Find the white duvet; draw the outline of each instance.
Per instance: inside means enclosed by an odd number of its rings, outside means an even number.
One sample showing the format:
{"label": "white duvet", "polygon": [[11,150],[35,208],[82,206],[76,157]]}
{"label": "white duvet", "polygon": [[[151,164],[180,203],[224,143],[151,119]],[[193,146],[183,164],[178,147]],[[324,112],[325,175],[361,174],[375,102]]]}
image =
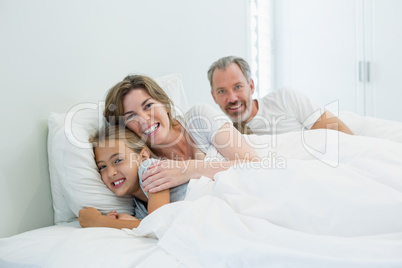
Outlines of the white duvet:
{"label": "white duvet", "polygon": [[[326,139],[324,147],[329,148],[336,145],[339,149],[339,160],[337,166],[333,167],[337,157],[329,155],[325,157],[329,164],[297,149],[302,143],[296,138],[297,134],[286,134],[286,142],[282,143],[280,136],[275,150],[278,155],[286,156],[286,169],[269,168],[253,163],[248,167],[240,165],[217,174],[214,182],[204,179],[191,181],[185,202],[172,203],[163,207],[146,218],[137,229],[125,231],[134,236],[156,236],[159,240],[159,246],[189,267],[353,267],[402,267],[402,144],[375,139],[348,136],[340,134],[337,140]],[[320,148],[320,137],[325,131],[309,131],[310,144]],[[295,160],[291,158],[297,158],[306,160]],[[288,139],[293,135],[296,139]]]}
{"label": "white duvet", "polygon": [[[258,154],[266,160],[260,163],[240,164],[216,175],[215,181],[205,178],[190,181],[185,201],[168,204],[157,210],[143,220],[139,228],[131,230],[118,230],[106,228],[69,228],[59,233],[56,225],[52,230],[37,230],[13,237],[0,240],[0,264],[12,267],[152,267],[156,266],[171,267],[318,267],[365,267],[402,267],[402,143],[373,138],[349,136],[334,131],[318,130],[302,133],[290,133],[277,136],[251,136],[250,141],[257,147]],[[43,245],[40,239],[45,233],[47,244]],[[22,240],[30,243],[23,247]],[[257,146],[267,142],[269,146]]]}

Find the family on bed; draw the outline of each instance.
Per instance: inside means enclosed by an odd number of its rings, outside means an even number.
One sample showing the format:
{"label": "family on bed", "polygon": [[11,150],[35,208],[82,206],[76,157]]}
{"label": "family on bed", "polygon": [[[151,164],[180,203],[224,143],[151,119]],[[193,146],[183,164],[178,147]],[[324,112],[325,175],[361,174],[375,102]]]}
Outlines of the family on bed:
{"label": "family on bed", "polygon": [[[291,89],[282,89],[269,94],[261,99],[251,99],[254,92],[254,83],[250,76],[250,66],[241,58],[231,56],[222,58],[213,63],[208,71],[208,77],[211,87],[211,96],[227,116],[223,115],[212,107],[202,104],[194,106],[184,116],[176,116],[172,101],[159,85],[151,78],[139,75],[130,75],[110,89],[107,95],[104,115],[111,126],[97,132],[90,140],[93,145],[96,161],[102,180],[107,187],[118,196],[132,195],[136,204],[134,216],[113,211],[104,216],[95,208],[83,208],[79,214],[79,221],[82,227],[137,228],[143,218],[165,204],[185,199],[187,183],[202,176],[213,178],[215,174],[242,162],[259,161],[259,157],[255,150],[245,139],[244,134],[273,135],[310,129],[331,129],[353,135],[351,131],[345,124],[329,111],[321,110],[302,94]],[[308,126],[305,122],[313,116],[313,123]]]}

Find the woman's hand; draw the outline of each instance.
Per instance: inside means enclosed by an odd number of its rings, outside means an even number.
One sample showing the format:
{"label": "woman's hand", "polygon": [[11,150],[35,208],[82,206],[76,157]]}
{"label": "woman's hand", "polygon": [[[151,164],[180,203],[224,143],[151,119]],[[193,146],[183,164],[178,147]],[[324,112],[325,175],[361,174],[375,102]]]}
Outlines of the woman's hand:
{"label": "woman's hand", "polygon": [[142,178],[144,190],[147,192],[155,193],[164,190],[186,183],[191,179],[201,177],[197,173],[197,164],[202,165],[203,161],[188,160],[184,161],[166,160],[163,160],[156,162],[143,174]]}
{"label": "woman's hand", "polygon": [[96,208],[90,207],[85,207],[79,211],[79,215],[78,220],[80,224],[83,228],[90,227],[95,227],[102,226],[101,221],[102,223],[102,217],[104,217]]}

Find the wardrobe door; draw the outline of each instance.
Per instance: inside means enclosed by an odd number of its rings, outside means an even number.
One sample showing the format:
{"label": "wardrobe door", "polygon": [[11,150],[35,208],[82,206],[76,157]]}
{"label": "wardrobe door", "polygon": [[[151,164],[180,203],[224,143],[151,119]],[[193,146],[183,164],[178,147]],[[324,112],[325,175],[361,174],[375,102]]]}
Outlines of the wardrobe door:
{"label": "wardrobe door", "polygon": [[357,24],[357,5],[355,0],[274,0],[275,56],[275,87],[290,86],[303,92],[319,105],[325,105],[335,101],[339,101],[339,109],[361,113],[362,100],[358,78],[359,63],[357,46],[359,45],[356,32]]}
{"label": "wardrobe door", "polygon": [[372,0],[371,8],[372,18],[372,49],[371,74],[370,80],[372,84],[371,88],[371,92],[368,92],[368,99],[372,106],[374,116],[392,120],[402,121],[402,28],[402,1],[398,0]]}

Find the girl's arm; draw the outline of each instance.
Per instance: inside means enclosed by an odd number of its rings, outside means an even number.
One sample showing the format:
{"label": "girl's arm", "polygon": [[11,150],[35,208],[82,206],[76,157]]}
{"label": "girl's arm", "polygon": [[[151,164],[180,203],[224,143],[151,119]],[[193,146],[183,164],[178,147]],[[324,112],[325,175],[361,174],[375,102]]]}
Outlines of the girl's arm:
{"label": "girl's arm", "polygon": [[[123,220],[105,216],[100,213],[96,208],[91,207],[87,207],[81,210],[80,210],[78,219],[80,224],[83,228],[90,227],[105,227],[121,229],[124,228],[132,229],[138,227],[141,221],[132,216],[133,220]],[[170,192],[168,188],[167,190],[156,193],[149,193],[148,210],[149,214],[164,205],[170,203]]]}
{"label": "girl's arm", "polygon": [[254,161],[260,161],[259,157],[255,151],[246,141],[239,131],[233,127],[231,123],[225,123],[217,132],[213,138],[212,143],[217,149],[228,161],[214,161],[192,160],[181,161],[167,160],[160,161],[154,164],[148,171],[144,173],[142,178],[144,190],[153,193],[186,183],[191,179],[196,179],[202,176],[208,177],[212,179],[215,174],[228,169],[232,166],[243,162]]}
{"label": "girl's arm", "polygon": [[148,207],[147,205],[148,214],[150,214],[157,209],[162,206],[170,203],[170,190],[168,189],[155,193],[148,193]]}
{"label": "girl's arm", "polygon": [[96,208],[91,207],[87,207],[80,210],[78,219],[80,224],[83,228],[90,227],[107,227],[120,229],[125,228],[131,229],[139,227],[141,220],[135,218],[134,220],[122,220],[116,219],[102,215]]}

